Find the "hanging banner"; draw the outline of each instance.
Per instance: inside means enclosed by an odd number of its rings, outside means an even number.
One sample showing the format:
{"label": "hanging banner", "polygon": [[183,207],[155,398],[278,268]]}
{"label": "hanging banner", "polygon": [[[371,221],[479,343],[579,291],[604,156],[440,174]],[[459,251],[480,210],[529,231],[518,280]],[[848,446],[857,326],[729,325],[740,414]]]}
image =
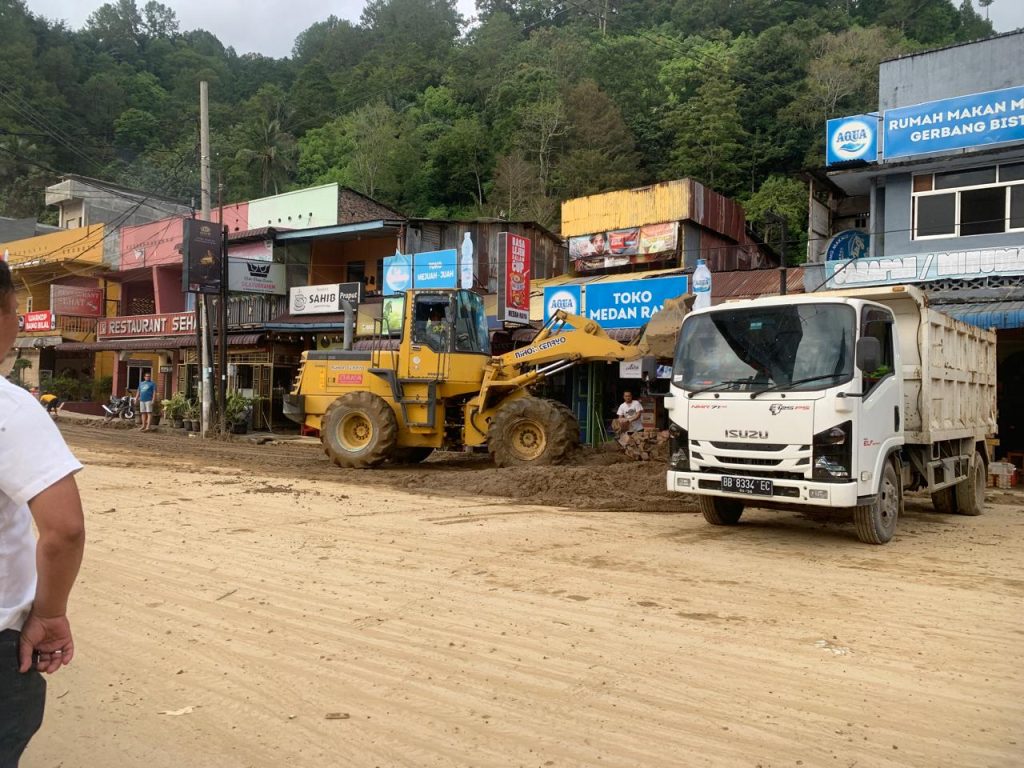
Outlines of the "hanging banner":
{"label": "hanging banner", "polygon": [[645,263],[670,259],[675,255],[678,239],[678,222],[667,222],[640,227],[603,232],[569,238],[570,257],[577,273],[626,266],[630,264]]}
{"label": "hanging banner", "polygon": [[497,304],[496,319],[501,322],[529,323],[530,301],[531,241],[527,238],[502,231],[497,238],[499,272],[497,284]]}
{"label": "hanging banner", "polygon": [[51,311],[59,315],[83,317],[103,317],[103,289],[98,288],[52,284],[50,288],[50,303]]}
{"label": "hanging banner", "polygon": [[999,90],[928,102],[885,111],[883,121],[884,130],[883,157],[887,159],[1024,140],[1024,85]]}
{"label": "hanging banner", "polygon": [[183,256],[183,271],[182,276],[183,290],[187,292],[210,293],[220,293],[224,245],[223,230],[220,224],[196,219],[184,219]]}
{"label": "hanging banner", "polygon": [[846,286],[902,284],[951,279],[966,279],[1002,276],[1015,276],[1024,274],[1024,248],[1008,247],[931,253],[903,256],[896,255],[883,258],[863,258],[847,261],[826,261],[825,266],[828,288],[838,288]]}

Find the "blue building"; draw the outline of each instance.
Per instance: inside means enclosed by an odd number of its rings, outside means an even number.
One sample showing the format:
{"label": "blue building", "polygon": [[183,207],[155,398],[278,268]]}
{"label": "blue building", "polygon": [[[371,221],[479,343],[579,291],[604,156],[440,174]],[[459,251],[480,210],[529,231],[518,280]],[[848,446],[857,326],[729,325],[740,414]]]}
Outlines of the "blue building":
{"label": "blue building", "polygon": [[878,112],[829,120],[826,129],[826,169],[812,175],[806,290],[913,283],[926,292],[935,307],[967,322],[997,330],[999,342],[1000,424],[1001,453],[1024,451],[1024,406],[1014,395],[1024,389],[1024,30],[977,41],[900,57],[880,64]]}

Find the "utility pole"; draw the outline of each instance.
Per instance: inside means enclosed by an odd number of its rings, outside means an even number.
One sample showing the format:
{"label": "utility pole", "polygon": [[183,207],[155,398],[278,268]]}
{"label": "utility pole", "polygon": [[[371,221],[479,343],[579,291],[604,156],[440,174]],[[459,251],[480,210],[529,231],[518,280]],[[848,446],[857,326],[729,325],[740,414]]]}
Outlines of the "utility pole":
{"label": "utility pole", "polygon": [[785,217],[773,211],[770,210],[765,212],[764,216],[766,223],[770,223],[778,224],[780,229],[780,264],[779,275],[780,281],[779,286],[779,295],[787,295],[788,283],[786,261],[786,251],[787,225]]}
{"label": "utility pole", "polygon": [[[212,363],[210,345],[211,336],[209,323],[210,315],[207,294],[200,292],[197,296],[200,302],[200,317],[202,329],[201,362],[201,396],[202,400],[201,431],[202,437],[206,437],[211,425],[212,395]],[[210,155],[208,90],[208,83],[204,80],[200,84],[200,114],[201,220],[210,221],[211,211]]]}
{"label": "utility pole", "polygon": [[218,298],[219,320],[218,324],[219,332],[219,342],[218,361],[220,374],[217,391],[220,432],[226,434],[228,426],[226,420],[227,378],[228,368],[227,329],[228,321],[228,281],[229,273],[228,250],[228,228],[224,226],[223,189],[222,177],[219,170],[218,175],[218,203],[219,209],[218,222],[221,228],[223,242],[222,249],[221,290]]}

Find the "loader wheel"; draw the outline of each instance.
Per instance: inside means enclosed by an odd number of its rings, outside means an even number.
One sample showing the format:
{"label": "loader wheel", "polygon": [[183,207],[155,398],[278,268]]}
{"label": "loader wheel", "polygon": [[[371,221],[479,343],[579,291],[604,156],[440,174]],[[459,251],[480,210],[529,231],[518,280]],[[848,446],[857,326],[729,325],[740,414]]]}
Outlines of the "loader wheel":
{"label": "loader wheel", "polygon": [[569,432],[570,450],[573,450],[579,446],[580,440],[580,433],[579,422],[569,407],[562,403],[557,401],[549,401],[554,405],[559,412],[561,412],[566,424],[566,428]]}
{"label": "loader wheel", "polygon": [[389,459],[392,464],[417,464],[423,462],[432,454],[434,449],[429,447],[407,447],[403,448],[394,448]]}
{"label": "loader wheel", "polygon": [[497,466],[502,467],[526,465],[548,465],[561,463],[578,441],[578,430],[572,429],[562,409],[553,401],[532,397],[524,397],[508,403],[500,409],[491,424],[488,434],[488,447]]}
{"label": "loader wheel", "polygon": [[876,498],[871,504],[861,505],[854,508],[854,521],[858,538],[864,543],[875,544],[884,544],[890,541],[895,532],[898,519],[903,510],[903,502],[902,491],[897,473],[891,462],[887,462],[883,471],[883,475]]}
{"label": "loader wheel", "polygon": [[729,499],[706,495],[698,495],[698,502],[699,507],[706,521],[712,525],[725,526],[732,526],[738,524],[744,508],[743,503],[733,499]]}
{"label": "loader wheel", "polygon": [[337,466],[345,468],[364,468],[376,466],[384,462],[394,451],[397,438],[397,422],[393,411],[383,399],[369,392],[351,392],[337,399],[329,406],[323,417],[321,428],[321,441],[326,453]]}
{"label": "loader wheel", "polygon": [[956,512],[961,515],[970,516],[976,516],[982,514],[984,508],[986,481],[986,471],[984,461],[981,453],[976,451],[972,465],[967,474],[967,478],[954,486],[957,505]]}

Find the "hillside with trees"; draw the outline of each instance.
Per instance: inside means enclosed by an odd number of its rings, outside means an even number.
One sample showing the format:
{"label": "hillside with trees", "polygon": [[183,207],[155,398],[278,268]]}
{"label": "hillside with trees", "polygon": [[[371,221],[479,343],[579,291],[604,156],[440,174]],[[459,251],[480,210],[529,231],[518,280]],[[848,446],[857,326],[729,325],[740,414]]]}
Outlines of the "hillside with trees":
{"label": "hillside with trees", "polygon": [[32,15],[21,0],[0,0],[0,216],[46,216],[42,190],[61,173],[80,173],[188,202],[198,199],[198,82],[210,81],[213,172],[229,202],[337,180],[413,215],[439,217],[503,216],[556,224],[561,199],[689,175],[745,203],[756,226],[766,210],[782,211],[799,232],[806,220],[806,194],[797,173],[822,164],[825,119],[877,108],[877,63],[900,54],[988,36],[993,29],[968,0],[560,0],[477,0],[477,18],[461,19],[453,0],[370,0],[357,24],[329,16],[299,34],[288,59],[237,53],[205,30],[182,31],[173,11],[157,1],[117,0],[99,7],[80,31]]}

